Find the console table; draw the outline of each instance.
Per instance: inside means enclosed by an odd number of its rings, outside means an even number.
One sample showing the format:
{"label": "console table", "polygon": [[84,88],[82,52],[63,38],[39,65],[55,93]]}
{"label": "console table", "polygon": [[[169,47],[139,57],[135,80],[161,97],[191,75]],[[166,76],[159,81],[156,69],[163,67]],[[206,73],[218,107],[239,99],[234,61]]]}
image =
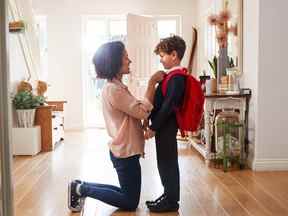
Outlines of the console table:
{"label": "console table", "polygon": [[202,127],[202,139],[198,140],[198,143],[191,135],[189,138],[189,142],[204,158],[208,163],[212,156],[212,149],[211,142],[212,144],[211,136],[213,128],[211,128],[211,121],[212,123],[214,118],[213,113],[214,109],[230,108],[237,109],[240,115],[240,119],[244,122],[245,128],[244,126],[245,134],[245,153],[248,154],[248,121],[249,103],[251,96],[251,89],[242,89],[239,94],[222,94],[218,93],[212,94],[205,94],[204,113],[204,123]]}
{"label": "console table", "polygon": [[57,143],[59,143],[64,140],[64,103],[66,103],[66,101],[49,101],[48,100],[47,105],[37,107],[36,112],[35,120],[35,124],[40,126],[41,128],[41,151],[52,151]]}

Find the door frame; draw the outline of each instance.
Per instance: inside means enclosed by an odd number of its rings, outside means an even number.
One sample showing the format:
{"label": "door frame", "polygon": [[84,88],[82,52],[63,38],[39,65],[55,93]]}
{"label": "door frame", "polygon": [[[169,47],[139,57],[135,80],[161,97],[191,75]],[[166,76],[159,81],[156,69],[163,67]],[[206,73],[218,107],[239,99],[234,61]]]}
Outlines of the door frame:
{"label": "door frame", "polygon": [[12,163],[11,140],[11,127],[12,129],[11,120],[11,107],[9,97],[9,83],[10,85],[8,58],[9,58],[8,51],[8,0],[0,1],[0,127],[0,159],[1,165],[0,169],[1,181],[1,189],[0,193],[1,193],[2,200],[0,200],[0,215],[13,216],[14,211],[13,208],[13,199],[11,167]]}

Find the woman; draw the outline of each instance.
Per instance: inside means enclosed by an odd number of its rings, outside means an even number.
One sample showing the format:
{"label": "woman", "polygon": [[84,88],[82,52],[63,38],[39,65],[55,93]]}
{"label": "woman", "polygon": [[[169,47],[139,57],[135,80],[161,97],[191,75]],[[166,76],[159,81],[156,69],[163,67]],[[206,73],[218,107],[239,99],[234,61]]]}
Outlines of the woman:
{"label": "woman", "polygon": [[144,100],[138,100],[130,93],[127,87],[122,82],[122,75],[130,73],[129,66],[131,62],[124,45],[122,42],[117,41],[104,44],[97,50],[93,60],[98,78],[106,79],[107,81],[102,91],[103,113],[108,133],[112,139],[109,144],[110,154],[110,158],[117,173],[120,187],[105,184],[91,183],[75,180],[69,183],[68,194],[68,206],[73,211],[79,212],[83,208],[84,198],[89,197],[94,198],[121,209],[128,210],[135,210],[139,202],[141,186],[141,169],[139,161],[140,156],[144,156],[144,138],[141,121],[148,118],[153,107],[152,105],[155,91],[155,85],[163,79],[163,72],[157,72],[151,77],[145,95]]}

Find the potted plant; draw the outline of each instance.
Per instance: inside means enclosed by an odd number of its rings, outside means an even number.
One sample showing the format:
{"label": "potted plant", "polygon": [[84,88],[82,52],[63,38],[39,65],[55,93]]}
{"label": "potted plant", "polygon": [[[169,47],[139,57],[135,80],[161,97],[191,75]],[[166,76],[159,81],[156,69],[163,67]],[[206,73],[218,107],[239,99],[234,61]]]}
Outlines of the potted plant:
{"label": "potted plant", "polygon": [[212,74],[211,79],[210,83],[211,81],[211,89],[212,93],[217,93],[217,58],[215,55],[212,60],[213,61],[208,60],[208,62],[211,68]]}
{"label": "potted plant", "polygon": [[35,108],[45,103],[45,98],[42,96],[36,96],[30,91],[20,91],[18,92],[17,92],[13,99],[13,104],[16,110],[17,114],[17,121],[18,127],[33,127],[34,123],[35,115]]}

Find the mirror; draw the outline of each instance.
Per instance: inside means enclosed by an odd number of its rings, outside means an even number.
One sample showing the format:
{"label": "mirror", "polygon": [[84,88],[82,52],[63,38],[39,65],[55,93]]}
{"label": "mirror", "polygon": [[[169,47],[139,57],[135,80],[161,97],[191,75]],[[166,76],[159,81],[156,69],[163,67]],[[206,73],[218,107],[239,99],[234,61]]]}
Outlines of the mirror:
{"label": "mirror", "polygon": [[[219,17],[220,13],[227,9],[229,12],[229,18],[227,21],[227,28],[229,29],[229,33],[227,35],[227,48],[228,56],[230,60],[239,70],[242,74],[242,60],[243,62],[242,52],[243,48],[242,41],[243,36],[242,35],[243,0],[205,0],[200,2],[199,11],[200,9],[200,24],[199,22],[200,35],[202,32],[202,42],[200,39],[199,50],[199,66],[200,71],[206,70],[207,74],[213,76],[213,72],[207,60],[213,61],[214,56],[218,57],[219,47],[220,43],[217,37],[219,30],[218,26],[215,24],[211,24],[211,16],[215,15]],[[200,50],[203,49],[203,51]]]}

